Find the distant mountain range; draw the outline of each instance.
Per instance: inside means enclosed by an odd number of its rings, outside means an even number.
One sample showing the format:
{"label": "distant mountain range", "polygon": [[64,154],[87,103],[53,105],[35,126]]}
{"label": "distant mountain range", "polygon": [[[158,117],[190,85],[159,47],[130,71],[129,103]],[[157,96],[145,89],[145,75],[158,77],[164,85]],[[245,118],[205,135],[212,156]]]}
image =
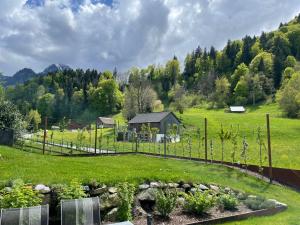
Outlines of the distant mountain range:
{"label": "distant mountain range", "polygon": [[50,73],[54,73],[58,71],[62,71],[72,69],[68,66],[63,64],[52,64],[39,73],[34,72],[32,69],[28,68],[24,68],[19,71],[12,76],[5,76],[0,74],[0,83],[5,86],[20,84],[21,84],[35,77],[42,76],[44,76]]}

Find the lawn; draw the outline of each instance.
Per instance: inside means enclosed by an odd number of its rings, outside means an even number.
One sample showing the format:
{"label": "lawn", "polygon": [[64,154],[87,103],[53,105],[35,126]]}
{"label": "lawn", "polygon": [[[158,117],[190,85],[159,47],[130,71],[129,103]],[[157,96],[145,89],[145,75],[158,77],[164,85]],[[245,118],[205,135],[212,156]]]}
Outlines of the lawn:
{"label": "lawn", "polygon": [[214,183],[230,187],[270,198],[274,198],[288,204],[289,208],[284,212],[271,217],[254,218],[239,222],[231,223],[232,224],[288,225],[292,225],[300,224],[299,220],[300,202],[300,194],[288,188],[272,185],[229,168],[219,166],[180,160],[155,158],[137,155],[117,156],[81,157],[65,157],[45,155],[24,152],[11,148],[0,146],[0,152],[1,156],[0,163],[0,179],[2,184],[12,179],[21,178],[28,182],[49,184],[58,183],[64,183],[76,178],[82,181],[88,181],[95,179],[104,183],[115,183],[125,181],[136,183],[148,180],[177,181],[181,180],[208,183]]}
{"label": "lawn", "polygon": [[[238,142],[238,147],[235,156],[235,162],[239,162],[243,163],[244,159],[241,155],[243,147],[243,137],[248,144],[247,157],[247,163],[260,164],[259,147],[257,143],[257,130],[260,126],[265,147],[267,142],[266,135],[266,113],[270,113],[271,129],[271,136],[272,150],[273,166],[287,168],[300,169],[300,159],[299,155],[300,149],[300,140],[299,136],[300,130],[300,120],[294,119],[283,118],[277,104],[270,104],[268,105],[262,105],[255,107],[248,107],[246,113],[241,114],[225,113],[223,109],[217,110],[209,110],[201,108],[191,108],[187,110],[182,114],[176,113],[178,117],[182,120],[187,134],[191,134],[190,147],[189,144],[189,135],[182,135],[181,143],[173,144],[168,143],[167,148],[167,153],[173,155],[180,155],[198,157],[204,158],[204,118],[208,118],[208,159],[212,159],[221,160],[221,143],[218,134],[220,130],[221,124],[225,130],[239,131]],[[132,143],[114,142],[113,129],[98,129],[98,137],[102,132],[103,137],[101,143],[98,141],[97,147],[101,146],[104,150],[129,151],[136,150]],[[61,143],[64,139],[64,143],[78,143],[78,132],[67,131],[63,132],[57,131],[48,131],[48,141],[51,141],[51,134],[54,142]],[[148,152],[163,153],[163,145],[155,143],[141,143],[139,146],[139,151]],[[82,143],[88,146],[94,146],[94,141],[95,133],[93,129],[91,132],[85,131]],[[226,141],[224,146],[225,158],[226,161],[232,161],[232,154],[233,146],[230,141]],[[267,154],[267,149],[262,146],[262,159],[263,165],[268,165]],[[114,116],[121,124],[125,124],[120,113]],[[197,129],[200,129],[200,139],[197,133]],[[40,132],[40,141],[42,141],[42,132]]]}

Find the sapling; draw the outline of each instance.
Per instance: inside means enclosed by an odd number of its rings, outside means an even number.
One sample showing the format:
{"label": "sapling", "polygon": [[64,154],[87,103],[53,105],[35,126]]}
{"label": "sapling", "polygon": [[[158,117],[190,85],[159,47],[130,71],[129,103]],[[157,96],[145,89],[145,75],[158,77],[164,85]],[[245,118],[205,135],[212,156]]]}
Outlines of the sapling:
{"label": "sapling", "polygon": [[248,151],[249,146],[245,136],[243,138],[243,143],[242,141],[243,146],[241,154],[241,156],[243,159],[244,163],[246,167],[247,170]]}
{"label": "sapling", "polygon": [[201,142],[201,131],[199,127],[197,130],[198,147],[198,158],[200,158],[200,154]]}
{"label": "sapling", "polygon": [[263,137],[261,130],[261,127],[258,127],[257,130],[257,136],[256,140],[258,145],[259,145],[259,172],[262,173],[263,171],[263,167],[262,167],[265,160],[266,160],[266,155],[264,159],[263,160],[262,153],[262,152],[263,147],[266,151],[266,147],[264,142]]}
{"label": "sapling", "polygon": [[214,153],[213,150],[214,152],[213,141],[211,138],[210,145],[210,153],[211,159],[211,163],[213,163],[213,157]]}
{"label": "sapling", "polygon": [[[231,142],[233,146],[232,149],[231,153],[232,163],[235,163],[235,158],[238,147],[238,141],[237,141],[239,134],[239,129],[237,129],[237,130],[234,134],[231,130],[232,135],[231,136]],[[231,129],[232,131],[232,128]]]}
{"label": "sapling", "polygon": [[221,123],[221,128],[219,133],[219,137],[221,142],[222,153],[221,160],[223,165],[224,159],[224,147],[225,141],[230,140],[231,136],[231,131],[226,131],[223,129],[223,125]]}

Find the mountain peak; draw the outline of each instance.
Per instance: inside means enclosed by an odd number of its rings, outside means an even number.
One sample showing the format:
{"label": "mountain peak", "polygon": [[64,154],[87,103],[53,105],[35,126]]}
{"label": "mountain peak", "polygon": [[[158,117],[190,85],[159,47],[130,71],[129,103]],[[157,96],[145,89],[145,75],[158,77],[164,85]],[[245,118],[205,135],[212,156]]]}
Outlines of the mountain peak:
{"label": "mountain peak", "polygon": [[54,73],[58,71],[70,70],[71,69],[68,65],[62,64],[52,64],[45,69],[44,70],[42,73],[43,74]]}

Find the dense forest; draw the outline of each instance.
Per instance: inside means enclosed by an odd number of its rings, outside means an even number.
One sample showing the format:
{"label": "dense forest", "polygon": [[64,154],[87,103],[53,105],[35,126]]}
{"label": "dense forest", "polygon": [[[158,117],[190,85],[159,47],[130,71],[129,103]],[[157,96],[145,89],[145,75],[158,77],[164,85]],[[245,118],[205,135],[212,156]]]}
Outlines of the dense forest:
{"label": "dense forest", "polygon": [[125,118],[130,119],[137,113],[144,112],[159,111],[169,108],[183,113],[186,108],[198,105],[211,108],[221,108],[231,105],[243,105],[277,101],[287,116],[292,117],[300,117],[300,15],[288,23],[280,25],[276,31],[264,33],[257,37],[246,36],[241,40],[228,41],[225,47],[221,50],[217,50],[213,47],[206,49],[199,46],[185,57],[184,65],[180,66],[180,62],[175,56],[164,65],[149,65],[146,69],[132,68],[126,73],[128,80],[120,81],[117,70],[100,72],[93,70],[66,70],[37,77],[16,86],[9,86],[5,89],[0,87],[0,101],[7,100],[16,105],[20,112],[30,120],[35,117],[49,117],[53,123],[57,123],[65,118],[70,118],[84,122],[94,120],[96,116],[111,115],[122,111]]}

